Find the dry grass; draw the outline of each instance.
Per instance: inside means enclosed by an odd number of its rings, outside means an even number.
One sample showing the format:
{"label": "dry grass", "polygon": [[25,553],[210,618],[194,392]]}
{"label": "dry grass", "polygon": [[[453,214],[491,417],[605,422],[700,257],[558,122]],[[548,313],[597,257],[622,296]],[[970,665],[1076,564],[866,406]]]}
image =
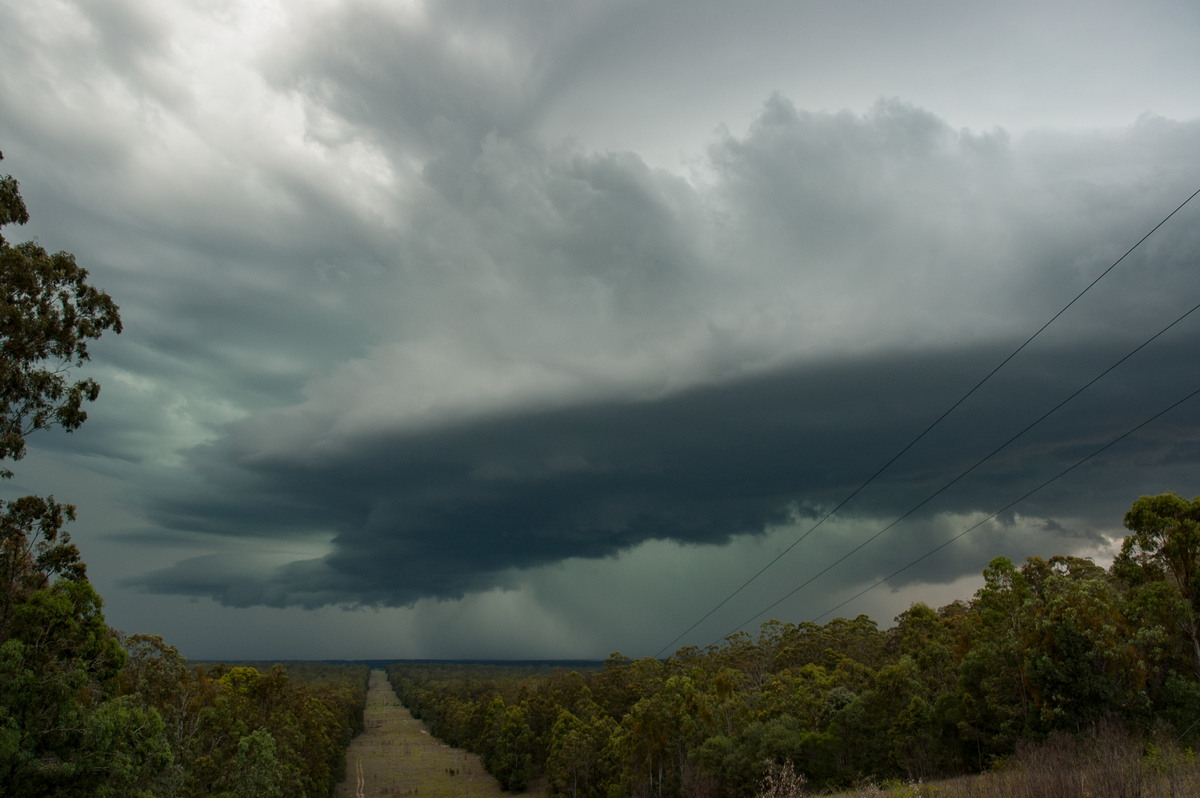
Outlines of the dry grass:
{"label": "dry grass", "polygon": [[484,770],[477,757],[459,749],[453,749],[434,738],[399,702],[382,671],[372,671],[365,715],[365,731],[351,742],[347,752],[347,778],[335,789],[334,798],[376,798],[382,796],[419,796],[423,798],[497,798],[501,796],[524,795],[540,798],[545,792],[503,793],[495,779]]}
{"label": "dry grass", "polygon": [[1100,729],[1093,739],[1081,741],[1065,736],[1053,736],[1043,744],[1024,746],[1006,763],[992,772],[927,783],[902,783],[866,784],[854,790],[838,794],[844,798],[1102,798],[1177,798],[1200,795],[1200,762],[1192,751],[1178,747],[1170,738],[1146,745],[1130,738],[1117,728]]}

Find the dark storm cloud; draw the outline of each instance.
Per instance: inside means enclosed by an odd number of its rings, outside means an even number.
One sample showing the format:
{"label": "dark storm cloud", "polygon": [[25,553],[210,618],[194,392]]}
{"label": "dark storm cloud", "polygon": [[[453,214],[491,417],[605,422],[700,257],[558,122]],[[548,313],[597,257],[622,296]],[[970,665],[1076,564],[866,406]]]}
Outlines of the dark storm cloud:
{"label": "dark storm cloud", "polygon": [[[46,491],[108,508],[79,538],[120,626],[174,613],[269,641],[282,617],[337,627],[351,614],[224,610],[204,601],[146,600],[136,590],[218,599],[232,606],[411,605],[355,627],[427,650],[464,652],[542,638],[545,651],[604,652],[644,605],[690,609],[720,577],[740,578],[846,494],[1196,186],[1200,143],[1193,86],[1195,11],[1185,4],[973,7],[941,0],[913,8],[863,4],[480,0],[189,3],[140,0],[0,4],[0,143],[34,213],[26,236],[75,253],[122,306],[126,333],[98,342],[91,371],[105,387],[88,424],[76,434],[34,440]],[[1157,234],[999,377],[807,542],[763,580],[779,589],[857,544],[1194,302],[1200,233],[1192,211]],[[830,575],[838,588],[892,571],[900,559],[980,518],[1186,389],[1195,337],[1184,327]],[[977,570],[993,553],[1076,551],[1113,530],[1133,494],[1171,489],[1194,494],[1195,411],[1184,407],[904,576],[945,581]]]}
{"label": "dark storm cloud", "polygon": [[[574,557],[605,557],[652,539],[711,545],[798,519],[803,522],[840,500],[910,439],[1001,354],[988,349],[884,357],[806,368],[690,391],[656,401],[589,404],[540,413],[516,413],[429,433],[385,434],[361,441],[346,455],[316,462],[273,457],[247,462],[233,432],[225,443],[196,453],[196,469],[211,476],[206,492],[157,506],[152,514],[161,525],[241,538],[293,534],[298,528],[336,529],[332,552],[320,560],[290,563],[268,574],[227,572],[224,558],[198,558],[134,581],[138,587],[155,592],[213,595],[230,604],[407,604],[425,597],[450,598],[508,583],[511,572]],[[1101,383],[914,516],[927,522],[936,514],[999,509],[1197,386],[1177,372],[1199,339],[1194,333]],[[1066,352],[1046,349],[986,390],[903,459],[846,511],[884,520],[904,513],[1104,368],[1113,346]],[[1095,522],[1111,519],[1139,484],[1166,484],[1193,468],[1198,442],[1189,425],[1197,409],[1192,404],[1088,469],[1086,497],[1065,483],[1021,505],[1026,514],[1065,516]],[[885,542],[852,573],[865,579],[941,541],[942,528],[923,534],[916,528]],[[952,560],[940,574],[920,570],[921,577],[957,578]],[[1098,483],[1123,491],[1097,500]]]}
{"label": "dark storm cloud", "polygon": [[[179,487],[159,490],[147,510],[156,525],[238,544],[330,541],[324,557],[207,554],[129,581],[143,591],[211,596],[234,606],[409,605],[423,598],[453,598],[519,583],[518,572],[575,558],[610,557],[655,539],[712,546],[811,518],[841,500],[992,366],[1156,220],[1138,209],[1163,195],[1142,181],[1158,167],[1116,158],[1095,179],[1079,181],[1085,167],[1055,164],[1065,144],[1048,138],[1018,150],[1002,135],[955,132],[931,113],[883,100],[866,115],[808,113],[775,95],[745,136],[723,135],[710,150],[711,183],[700,188],[649,168],[633,155],[553,152],[534,144],[488,134],[470,158],[445,160],[423,173],[424,204],[403,243],[403,252],[438,272],[409,273],[411,296],[396,304],[399,346],[382,345],[307,386],[301,404],[237,423],[186,458]],[[1179,221],[1121,269],[845,511],[868,528],[903,513],[1157,330],[1195,294],[1190,265],[1197,234]],[[1186,376],[1187,348],[1169,337],[952,489],[846,565],[847,580],[874,579],[953,533],[937,514],[966,519],[1001,507],[1166,404]],[[1111,524],[1135,494],[1169,488],[1194,443],[1186,426],[1165,438],[1147,434],[1091,475],[1087,492],[1056,485],[1020,506],[1032,521],[1008,514],[962,551],[1009,551],[1038,536],[1073,545],[1091,536],[1087,524]],[[1197,159],[1194,127],[1146,120],[1126,135],[1183,161]],[[903,577],[947,582],[979,568],[978,557],[950,553]],[[860,540],[819,535],[812,542],[832,558]],[[1056,165],[1032,183],[1023,166],[1041,159]],[[1104,157],[1110,142],[1091,141],[1086,165]]]}

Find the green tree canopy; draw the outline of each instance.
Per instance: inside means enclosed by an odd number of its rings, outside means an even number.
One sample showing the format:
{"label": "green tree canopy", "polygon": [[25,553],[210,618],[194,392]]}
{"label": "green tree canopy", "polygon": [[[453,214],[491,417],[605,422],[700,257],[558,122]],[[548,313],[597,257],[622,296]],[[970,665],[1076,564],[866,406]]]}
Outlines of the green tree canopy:
{"label": "green tree canopy", "polygon": [[1200,600],[1200,497],[1188,500],[1173,492],[1150,496],[1143,496],[1134,502],[1124,519],[1125,526],[1132,532],[1123,542],[1121,558],[1142,566],[1159,569],[1195,608]]}
{"label": "green tree canopy", "polygon": [[[28,496],[0,502],[0,795],[135,795],[142,765],[162,760],[161,721],[156,713],[113,701],[124,653],[101,613],[102,600],[87,582],[85,568],[63,525],[75,518],[75,508],[49,497]],[[0,178],[0,393],[0,460],[19,460],[26,454],[25,438],[34,431],[59,426],[68,431],[78,428],[87,417],[82,405],[97,398],[100,386],[91,378],[71,382],[71,371],[88,360],[88,343],[110,329],[121,331],[118,308],[109,296],[88,284],[87,273],[68,252],[50,254],[35,242],[13,245],[1,235],[4,225],[26,223],[30,216],[11,175]],[[126,734],[116,727],[127,720],[148,734]],[[11,470],[0,467],[0,477],[11,478]]]}
{"label": "green tree canopy", "polygon": [[77,264],[73,255],[65,252],[50,253],[33,241],[12,246],[3,236],[3,225],[27,223],[29,216],[15,180],[9,175],[0,177],[0,287],[5,301],[0,306],[0,459],[20,460],[25,454],[25,439],[31,432],[59,425],[68,431],[78,428],[87,418],[83,405],[98,398],[100,387],[94,379],[68,380],[69,372],[89,359],[88,343],[108,330],[121,331],[119,309],[110,296],[87,283],[88,272]]}
{"label": "green tree canopy", "polygon": [[1187,500],[1172,492],[1151,496],[1143,496],[1134,502],[1124,519],[1125,526],[1133,533],[1124,539],[1121,551],[1114,563],[1114,571],[1127,579],[1138,581],[1165,579],[1180,596],[1187,608],[1179,620],[1190,639],[1196,674],[1200,675],[1200,497]]}

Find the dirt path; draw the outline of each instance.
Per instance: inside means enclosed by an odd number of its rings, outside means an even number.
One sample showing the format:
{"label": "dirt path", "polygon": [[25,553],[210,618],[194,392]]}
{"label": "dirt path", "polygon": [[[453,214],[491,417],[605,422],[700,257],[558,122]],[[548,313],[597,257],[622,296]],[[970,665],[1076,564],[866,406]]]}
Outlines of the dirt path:
{"label": "dirt path", "polygon": [[419,796],[423,798],[497,798],[514,795],[504,793],[494,778],[485,772],[477,757],[459,749],[450,748],[429,735],[423,724],[413,718],[407,709],[400,705],[382,670],[374,670],[371,674],[365,714],[365,731],[352,741],[347,752],[347,776],[335,791],[335,798],[376,798],[380,796]]}

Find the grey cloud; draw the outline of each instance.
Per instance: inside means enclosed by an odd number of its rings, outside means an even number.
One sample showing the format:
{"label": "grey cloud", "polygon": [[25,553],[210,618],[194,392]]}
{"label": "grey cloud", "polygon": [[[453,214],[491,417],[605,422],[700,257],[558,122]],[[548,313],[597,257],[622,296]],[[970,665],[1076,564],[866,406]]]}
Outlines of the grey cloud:
{"label": "grey cloud", "polygon": [[111,65],[138,91],[150,94],[163,101],[174,104],[185,100],[184,92],[159,76],[165,66],[171,32],[167,16],[160,9],[127,0],[89,0],[72,3],[81,17],[88,22],[92,42],[104,61]]}
{"label": "grey cloud", "polygon": [[[1003,138],[956,132],[922,110],[886,101],[865,117],[804,113],[777,96],[745,138],[725,137],[712,150],[717,183],[705,193],[626,156],[551,153],[537,146],[491,135],[473,160],[456,166],[457,184],[427,172],[433,202],[404,245],[422,263],[445,261],[447,272],[413,275],[417,319],[398,322],[398,329],[448,331],[480,361],[455,361],[457,350],[443,349],[447,376],[492,357],[499,377],[525,366],[564,371],[559,353],[607,350],[632,356],[647,338],[682,359],[697,358],[705,365],[665,390],[606,383],[603,370],[578,377],[578,391],[555,403],[517,381],[515,404],[447,415],[431,425],[407,423],[406,395],[426,388],[427,374],[408,386],[403,362],[369,352],[357,374],[393,390],[395,409],[353,432],[341,424],[367,402],[364,383],[334,374],[307,387],[308,402],[231,426],[216,443],[194,450],[186,470],[205,481],[159,494],[147,512],[160,526],[240,539],[332,539],[325,557],[223,577],[218,560],[188,561],[130,582],[145,591],[210,595],[235,605],[410,604],[425,597],[454,598],[509,583],[514,572],[573,558],[609,557],[652,539],[710,546],[816,514],[842,498],[1078,288],[1084,267],[1098,274],[1135,224],[1105,230],[1089,219],[1150,202],[1150,193],[1116,196],[1145,165],[1114,165],[1107,185],[1065,181],[1038,195],[1019,173],[1024,152]],[[1155,330],[1191,284],[1188,262],[1196,235],[1177,223],[1152,254],[1138,254],[1040,342],[848,509],[859,517],[885,519],[904,511]],[[879,575],[922,544],[939,542],[926,527],[937,514],[995,510],[1149,414],[1175,393],[1188,346],[1175,341],[1144,355],[1047,424],[913,516],[907,532],[856,560],[855,579]],[[1021,505],[1047,535],[1069,520],[1064,543],[1089,538],[1088,524],[1109,524],[1137,493],[1169,488],[1194,443],[1185,431],[1130,442],[1135,457],[1096,468],[1085,496],[1066,481]],[[913,571],[906,579],[953,579],[978,567],[973,558],[952,556]],[[864,351],[858,356],[820,356],[830,333]],[[746,328],[766,304],[783,327]],[[1177,136],[1176,154],[1195,158],[1190,135]],[[1151,123],[1128,132],[1131,139],[1164,135]],[[1091,235],[1087,258],[1066,246]],[[737,367],[771,359],[752,377]],[[707,224],[720,225],[729,235],[714,241]]]}
{"label": "grey cloud", "polygon": [[[293,39],[277,49],[268,62],[267,73],[276,86],[297,92],[321,110],[318,116],[331,114],[359,136],[366,135],[406,159],[415,153],[447,152],[449,157],[464,157],[477,150],[483,136],[496,129],[509,134],[521,125],[526,54],[500,30],[493,28],[487,14],[435,4],[415,12],[362,4],[351,4],[329,9],[322,16],[297,22]],[[320,124],[311,124],[308,133],[318,141],[330,139]]]}
{"label": "grey cloud", "polygon": [[[951,327],[961,334],[1011,334],[1036,319],[1048,317],[1085,275],[1096,274],[1194,189],[1182,176],[1200,170],[1200,130],[1194,122],[1177,128],[1148,118],[1118,138],[1077,136],[1055,142],[1036,137],[1013,145],[1002,131],[981,135],[954,130],[930,113],[895,101],[880,101],[867,115],[806,113],[776,95],[744,137],[729,136],[711,149],[711,160],[722,179],[716,191],[729,211],[740,250],[758,261],[758,276],[783,280],[798,271],[821,276],[809,283],[821,293],[796,297],[801,308],[807,298],[883,316],[892,328],[917,336]],[[1136,288],[1118,301],[1145,303],[1171,296],[1179,283],[1145,279],[1146,268],[1179,271],[1176,254],[1145,266]],[[1181,253],[1189,251],[1196,237],[1178,224],[1168,241]],[[1147,149],[1157,152],[1153,166],[1142,159]],[[1180,173],[1167,164],[1189,164]],[[864,319],[862,330],[877,329]],[[791,284],[809,287],[793,276]]]}
{"label": "grey cloud", "polygon": [[[798,370],[683,393],[655,401],[582,405],[556,411],[488,419],[439,432],[379,435],[328,461],[294,461],[282,456],[245,463],[229,448],[237,439],[196,452],[198,470],[210,474],[209,491],[163,503],[154,510],[159,524],[179,528],[198,518],[208,533],[241,537],[287,535],[299,527],[326,524],[337,532],[331,553],[319,561],[298,562],[248,580],[197,570],[189,563],[135,580],[140,588],[162,592],[206,592],[232,603],[405,605],[425,597],[451,598],[506,583],[507,573],[574,557],[606,557],[652,539],[712,545],[816,514],[840,499],[914,435],[931,412],[997,357],[993,349],[920,356],[895,356]],[[1044,353],[916,448],[846,510],[856,516],[887,518],[905,511],[1065,395],[1107,351]],[[1187,381],[1163,376],[1159,362],[1107,383],[915,515],[915,520],[997,509],[1168,403]],[[1028,516],[1110,523],[1142,484],[1163,486],[1186,471],[1197,442],[1166,420],[1167,435],[1139,437],[1091,470],[1087,497],[1056,488],[1025,503],[1019,510]],[[909,532],[883,544],[852,571],[862,578],[938,541],[911,524]],[[1177,364],[1196,340],[1191,336],[1159,356]],[[931,575],[954,579],[963,561],[952,559]],[[1121,485],[1123,491],[1097,501],[1096,483]],[[930,578],[928,567],[910,578]]]}
{"label": "grey cloud", "polygon": [[[290,7],[252,21],[236,3],[215,10],[106,0],[89,4],[17,5],[0,12],[0,142],[34,212],[28,235],[75,253],[125,309],[126,334],[99,342],[94,373],[106,387],[88,425],[74,435],[39,438],[36,448],[108,474],[140,517],[121,543],[155,539],[154,564],[190,558],[130,580],[137,590],[216,598],[232,606],[400,605],[465,595],[476,611],[497,585],[524,599],[556,570],[625,576],[663,552],[748,550],[808,521],[847,493],[1188,193],[1200,168],[1200,123],[1145,116],[1125,128],[1085,134],[1079,127],[1130,119],[1145,107],[1192,114],[1194,99],[1148,63],[1169,50],[1189,59],[1192,25],[1164,25],[1145,12],[1069,8],[1032,32],[1027,8],[938,4],[936,21],[896,10],[866,21],[849,6],[516,2],[424,2],[411,20],[398,4],[363,2]],[[1195,301],[1194,257],[1200,238],[1191,210],[1162,230],[988,387],[846,509],[845,523],[814,536],[802,553],[814,567],[908,507]],[[1183,327],[830,576],[840,585],[876,577],[962,520],[995,509],[1184,391],[1196,336]],[[903,578],[945,580],[976,570],[984,553],[1093,543],[1138,492],[1194,491],[1195,415],[1184,406]],[[1098,67],[1104,25],[1140,30],[1141,69]]]}

